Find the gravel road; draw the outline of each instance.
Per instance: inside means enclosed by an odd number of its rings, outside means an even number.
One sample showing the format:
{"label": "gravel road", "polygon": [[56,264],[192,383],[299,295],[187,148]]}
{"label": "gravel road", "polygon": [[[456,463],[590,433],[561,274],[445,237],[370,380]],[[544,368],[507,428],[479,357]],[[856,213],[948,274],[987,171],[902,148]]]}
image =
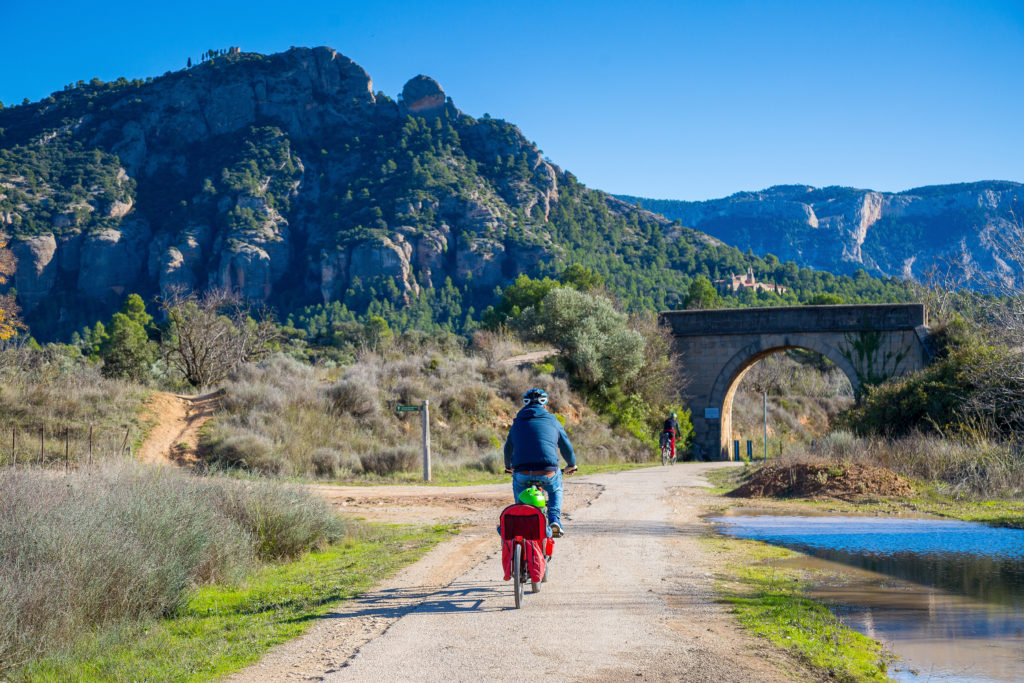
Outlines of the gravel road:
{"label": "gravel road", "polygon": [[502,581],[498,538],[493,530],[499,506],[480,515],[476,525],[360,599],[350,601],[317,624],[308,635],[284,645],[232,680],[422,681],[520,681],[542,676],[548,680],[611,681],[633,680],[752,681],[814,680],[800,665],[740,630],[722,605],[715,603],[711,590],[713,568],[698,539],[708,528],[697,515],[712,500],[697,487],[706,485],[702,473],[730,463],[686,464],[567,479],[567,536],[558,540],[547,583],[537,595],[526,592],[523,609],[514,609],[511,582]]}

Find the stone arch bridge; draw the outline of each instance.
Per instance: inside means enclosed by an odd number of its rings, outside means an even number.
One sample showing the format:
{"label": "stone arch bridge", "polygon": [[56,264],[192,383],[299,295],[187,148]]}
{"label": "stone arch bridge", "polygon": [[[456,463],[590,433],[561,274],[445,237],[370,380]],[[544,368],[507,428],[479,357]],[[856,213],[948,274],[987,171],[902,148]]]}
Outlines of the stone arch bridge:
{"label": "stone arch bridge", "polygon": [[688,382],[683,393],[691,410],[695,432],[694,441],[700,456],[711,459],[730,459],[732,438],[732,404],[736,389],[746,372],[758,361],[771,354],[795,348],[815,351],[836,364],[847,376],[857,395],[865,384],[875,384],[889,377],[922,369],[931,359],[930,333],[925,324],[924,304],[882,304],[876,305],[802,306],[663,312],[660,318],[669,325]]}

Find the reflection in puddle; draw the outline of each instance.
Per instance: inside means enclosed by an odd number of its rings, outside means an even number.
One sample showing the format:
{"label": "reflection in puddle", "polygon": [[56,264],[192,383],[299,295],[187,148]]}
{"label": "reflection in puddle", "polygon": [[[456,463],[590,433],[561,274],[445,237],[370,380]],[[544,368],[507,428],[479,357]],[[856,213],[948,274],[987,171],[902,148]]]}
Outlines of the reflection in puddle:
{"label": "reflection in puddle", "polygon": [[755,539],[791,548],[813,555],[786,561],[782,564],[815,571],[815,580],[810,590],[811,596],[835,603],[834,611],[849,626],[877,640],[904,659],[889,672],[895,680],[964,681],[1022,681],[1024,655],[1024,531],[944,520],[846,517],[743,516],[731,515],[713,519],[729,535]]}

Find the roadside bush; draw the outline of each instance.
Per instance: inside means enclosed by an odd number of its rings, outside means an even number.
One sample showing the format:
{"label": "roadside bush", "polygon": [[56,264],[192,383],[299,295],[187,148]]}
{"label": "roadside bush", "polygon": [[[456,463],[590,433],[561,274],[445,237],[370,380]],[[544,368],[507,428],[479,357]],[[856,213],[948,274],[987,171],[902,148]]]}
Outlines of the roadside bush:
{"label": "roadside bush", "polygon": [[342,469],[343,455],[337,450],[330,448],[320,448],[313,451],[310,455],[310,460],[313,466],[316,477],[333,478],[337,476]]}
{"label": "roadside bush", "polygon": [[200,479],[172,469],[121,464],[60,475],[50,471],[0,469],[0,673],[32,657],[42,656],[74,643],[77,638],[105,624],[127,623],[170,614],[183,605],[192,586],[210,582],[231,582],[252,568],[256,559],[287,557],[356,532],[346,527],[318,500],[312,500],[299,490],[268,483],[249,484],[222,479]]}
{"label": "roadside bush", "polygon": [[399,446],[365,454],[359,457],[363,471],[380,476],[388,476],[398,472],[411,471],[417,467],[421,458],[421,453],[419,449],[409,446]]}
{"label": "roadside bush", "polygon": [[896,439],[880,437],[860,437],[840,430],[831,433],[816,442],[813,448],[804,446],[790,452],[786,459],[816,458],[839,464],[846,462],[863,463],[887,468],[899,474],[936,485],[940,491],[956,497],[993,498],[1024,498],[1024,452],[1020,446],[991,440],[979,435],[962,435],[946,437],[916,433]]}
{"label": "roadside bush", "polygon": [[281,474],[284,470],[284,463],[270,440],[263,435],[246,430],[235,432],[221,433],[225,430],[217,430],[217,434],[205,442],[204,455],[210,460],[231,466],[236,466],[267,474]]}
{"label": "roadside bush", "polygon": [[217,500],[218,509],[252,535],[256,555],[263,560],[275,560],[294,557],[308,549],[316,549],[343,538],[346,532],[345,523],[331,512],[326,502],[297,489],[267,482],[256,482],[224,487],[223,496]]}
{"label": "roadside bush", "polygon": [[478,462],[478,465],[481,470],[492,474],[499,474],[504,472],[505,467],[503,454],[497,451],[490,451],[482,456]]}
{"label": "roadside bush", "polygon": [[341,413],[346,413],[361,418],[375,413],[380,409],[377,386],[367,382],[365,377],[361,378],[354,376],[346,375],[328,389],[328,396],[335,410]]}

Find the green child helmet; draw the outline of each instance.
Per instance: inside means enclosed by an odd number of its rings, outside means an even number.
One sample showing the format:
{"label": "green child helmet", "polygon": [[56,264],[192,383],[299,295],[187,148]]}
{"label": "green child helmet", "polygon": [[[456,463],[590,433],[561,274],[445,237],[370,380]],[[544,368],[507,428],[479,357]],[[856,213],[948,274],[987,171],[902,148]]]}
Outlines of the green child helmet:
{"label": "green child helmet", "polygon": [[521,503],[534,506],[540,508],[546,507],[546,499],[542,490],[535,487],[529,487],[521,492],[518,498]]}

